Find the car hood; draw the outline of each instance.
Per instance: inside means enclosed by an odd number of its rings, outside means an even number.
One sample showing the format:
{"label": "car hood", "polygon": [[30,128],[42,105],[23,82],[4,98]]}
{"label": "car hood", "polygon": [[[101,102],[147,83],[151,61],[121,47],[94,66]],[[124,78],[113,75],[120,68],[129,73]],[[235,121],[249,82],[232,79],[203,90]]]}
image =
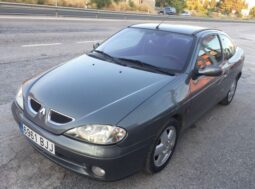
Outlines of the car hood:
{"label": "car hood", "polygon": [[64,125],[61,127],[56,127],[53,125],[38,121],[37,124],[41,125],[55,133],[60,133],[75,126],[87,124],[115,124],[140,104],[156,92],[174,78],[174,76],[165,75],[127,67],[112,63],[93,58],[86,55],[83,55],[73,60],[54,69],[43,75],[32,84],[27,95],[32,97],[42,104],[46,111],[52,109],[58,112],[71,117],[75,119],[75,121]]}

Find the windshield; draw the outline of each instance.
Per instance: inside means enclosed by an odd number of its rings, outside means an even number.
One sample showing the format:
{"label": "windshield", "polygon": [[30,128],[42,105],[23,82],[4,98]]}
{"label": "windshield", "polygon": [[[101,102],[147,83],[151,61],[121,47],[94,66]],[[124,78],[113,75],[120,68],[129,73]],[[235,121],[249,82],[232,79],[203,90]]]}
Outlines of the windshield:
{"label": "windshield", "polygon": [[174,71],[182,71],[186,64],[189,53],[191,49],[192,43],[193,38],[190,36],[163,31],[157,30],[144,29],[134,28],[126,28],[115,35],[99,46],[96,50],[101,51],[113,57],[140,61],[140,62],[161,68]]}

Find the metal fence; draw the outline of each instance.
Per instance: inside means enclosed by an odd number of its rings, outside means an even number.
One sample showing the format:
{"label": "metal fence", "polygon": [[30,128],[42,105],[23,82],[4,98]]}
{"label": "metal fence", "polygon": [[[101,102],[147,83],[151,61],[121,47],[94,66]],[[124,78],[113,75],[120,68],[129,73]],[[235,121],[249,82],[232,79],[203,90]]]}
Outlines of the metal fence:
{"label": "metal fence", "polygon": [[216,19],[204,17],[200,17],[169,15],[160,15],[144,13],[126,12],[115,11],[103,10],[92,9],[82,8],[76,8],[57,6],[56,2],[56,6],[44,5],[40,5],[28,4],[18,3],[0,2],[0,15],[21,15],[44,16],[48,16],[67,17],[90,18],[116,19],[121,19],[121,20],[125,19],[134,20],[155,20],[164,21],[162,20],[182,21],[217,22],[238,22],[255,23],[254,21],[250,20],[240,20],[220,19]]}

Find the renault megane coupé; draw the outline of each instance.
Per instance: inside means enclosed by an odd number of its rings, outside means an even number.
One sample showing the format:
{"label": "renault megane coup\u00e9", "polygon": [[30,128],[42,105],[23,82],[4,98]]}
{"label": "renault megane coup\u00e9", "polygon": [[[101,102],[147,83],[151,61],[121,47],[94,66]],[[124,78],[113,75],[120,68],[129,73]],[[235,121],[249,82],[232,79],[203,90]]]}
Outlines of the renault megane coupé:
{"label": "renault megane coup\u00e9", "polygon": [[113,180],[120,179],[143,169],[150,173],[157,173],[166,166],[174,152],[178,137],[183,130],[191,125],[207,111],[218,103],[225,105],[230,104],[234,97],[238,81],[241,77],[244,60],[244,53],[242,49],[236,46],[228,35],[222,31],[191,26],[160,24],[140,24],[127,27],[100,44],[96,45],[91,52],[60,65],[23,83],[12,106],[12,111],[21,131],[28,139],[32,146],[48,158],[62,166],[81,174],[101,180]]}

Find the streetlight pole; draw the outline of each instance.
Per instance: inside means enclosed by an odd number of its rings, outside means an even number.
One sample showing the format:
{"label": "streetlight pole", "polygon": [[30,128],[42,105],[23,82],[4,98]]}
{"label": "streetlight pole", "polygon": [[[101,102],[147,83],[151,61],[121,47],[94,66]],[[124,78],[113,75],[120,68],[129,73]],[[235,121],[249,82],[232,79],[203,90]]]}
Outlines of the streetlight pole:
{"label": "streetlight pole", "polygon": [[57,11],[58,5],[58,0],[55,0],[56,12],[56,17],[58,17],[58,9]]}

